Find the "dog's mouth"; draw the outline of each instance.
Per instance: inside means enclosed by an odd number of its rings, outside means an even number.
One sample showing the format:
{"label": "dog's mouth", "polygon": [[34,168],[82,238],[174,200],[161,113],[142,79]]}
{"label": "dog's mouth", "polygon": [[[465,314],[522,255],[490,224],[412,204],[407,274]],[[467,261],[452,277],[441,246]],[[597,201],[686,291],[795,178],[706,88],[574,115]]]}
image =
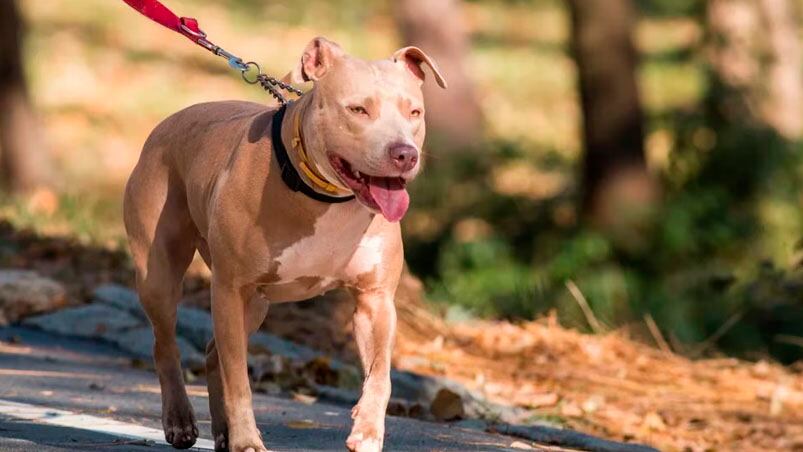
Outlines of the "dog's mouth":
{"label": "dog's mouth", "polygon": [[371,209],[380,212],[389,221],[396,222],[402,219],[409,206],[409,195],[406,189],[406,180],[402,177],[391,177],[375,176],[361,173],[353,169],[352,165],[346,160],[334,154],[329,153],[328,157],[331,165],[341,179],[354,193],[359,201]]}

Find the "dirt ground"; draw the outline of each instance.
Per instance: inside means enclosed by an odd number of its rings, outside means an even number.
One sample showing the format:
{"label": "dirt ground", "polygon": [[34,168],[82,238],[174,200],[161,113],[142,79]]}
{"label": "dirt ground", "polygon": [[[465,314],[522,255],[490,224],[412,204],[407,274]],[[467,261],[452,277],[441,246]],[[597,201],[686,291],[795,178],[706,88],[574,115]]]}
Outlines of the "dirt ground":
{"label": "dirt ground", "polygon": [[446,328],[445,333],[428,342],[400,336],[395,359],[400,368],[428,374],[448,376],[480,391],[493,400],[531,408],[543,416],[560,419],[574,429],[616,439],[631,439],[653,445],[663,450],[766,450],[803,450],[803,376],[777,365],[765,362],[749,363],[727,358],[693,361],[634,342],[620,332],[599,336],[584,335],[560,327],[552,318],[518,325],[499,322],[483,322]]}
{"label": "dirt ground", "polygon": [[[785,367],[765,361],[752,363],[730,358],[692,360],[635,340],[631,332],[619,331],[601,335],[586,335],[561,327],[553,317],[517,324],[495,321],[449,324],[425,307],[420,299],[421,287],[417,279],[406,277],[398,298],[399,326],[394,358],[396,368],[451,378],[497,402],[529,408],[535,417],[608,438],[644,442],[669,451],[803,451],[803,366]],[[109,281],[131,285],[132,274],[124,253],[87,247],[68,239],[41,237],[14,229],[0,221],[0,267],[31,268],[66,283],[73,303],[86,302],[93,286]],[[347,359],[355,357],[350,331],[351,300],[344,294],[334,293],[315,301],[274,306],[263,329]],[[186,303],[197,305],[208,304],[208,288],[202,270],[185,281]]]}

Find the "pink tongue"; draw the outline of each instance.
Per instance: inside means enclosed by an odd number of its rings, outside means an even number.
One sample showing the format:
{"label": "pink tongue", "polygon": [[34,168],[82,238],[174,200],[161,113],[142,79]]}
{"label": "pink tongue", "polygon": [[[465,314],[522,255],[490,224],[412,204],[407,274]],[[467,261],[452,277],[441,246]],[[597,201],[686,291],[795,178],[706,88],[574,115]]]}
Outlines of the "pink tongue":
{"label": "pink tongue", "polygon": [[399,221],[405,214],[409,205],[409,196],[400,178],[374,177],[370,177],[369,185],[369,190],[372,197],[379,207],[383,215],[388,221],[395,222]]}

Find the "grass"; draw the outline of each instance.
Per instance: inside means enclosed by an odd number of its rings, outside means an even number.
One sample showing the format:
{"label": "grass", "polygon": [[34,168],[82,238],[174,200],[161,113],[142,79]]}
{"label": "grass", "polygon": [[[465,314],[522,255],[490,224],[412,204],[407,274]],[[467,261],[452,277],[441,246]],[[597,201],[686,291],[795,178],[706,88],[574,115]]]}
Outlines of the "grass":
{"label": "grass", "polygon": [[124,244],[125,235],[121,219],[121,209],[119,201],[107,195],[86,193],[70,193],[54,194],[48,191],[40,191],[25,199],[0,196],[0,217],[8,221],[18,229],[29,229],[43,235],[70,236],[85,244],[100,245],[115,249],[121,248]]}

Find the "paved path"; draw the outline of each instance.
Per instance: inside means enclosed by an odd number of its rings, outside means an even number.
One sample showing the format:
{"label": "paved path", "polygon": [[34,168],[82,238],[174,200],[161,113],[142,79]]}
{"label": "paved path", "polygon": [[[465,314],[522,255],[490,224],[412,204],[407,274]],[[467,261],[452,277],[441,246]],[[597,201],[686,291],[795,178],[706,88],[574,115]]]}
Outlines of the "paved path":
{"label": "paved path", "polygon": [[[164,444],[159,419],[160,407],[159,388],[155,376],[148,371],[131,368],[129,360],[116,349],[94,341],[64,338],[24,328],[0,328],[0,451],[147,451],[174,450]],[[254,401],[258,424],[271,451],[341,451],[350,426],[349,409],[320,403],[306,404],[287,398],[255,394]],[[515,439],[452,426],[389,416],[387,423],[386,451],[492,451],[509,450]],[[209,450],[210,427],[205,386],[195,383],[188,387],[199,422],[201,438],[195,450]],[[18,343],[8,342],[14,336]]]}

